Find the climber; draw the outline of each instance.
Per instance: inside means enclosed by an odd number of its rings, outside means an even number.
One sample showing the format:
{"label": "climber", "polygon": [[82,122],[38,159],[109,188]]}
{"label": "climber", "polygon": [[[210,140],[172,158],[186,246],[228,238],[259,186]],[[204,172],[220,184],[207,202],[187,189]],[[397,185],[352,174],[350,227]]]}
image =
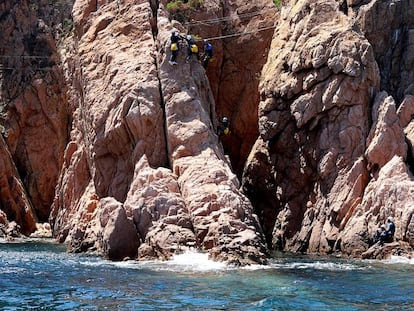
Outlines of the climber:
{"label": "climber", "polygon": [[373,238],[372,237],[372,241],[371,245],[378,243],[381,245],[383,244],[385,239],[386,239],[387,234],[386,229],[386,227],[383,223],[377,230]]}
{"label": "climber", "polygon": [[195,43],[191,35],[187,35],[185,39],[187,43],[187,54],[186,61],[187,63],[190,59],[192,55],[195,55],[198,61],[199,59],[199,54],[198,47]]}
{"label": "climber", "polygon": [[219,119],[219,125],[217,127],[217,134],[220,136],[224,134],[225,135],[231,134],[230,133],[230,127],[229,123],[228,118],[224,116],[220,121]]}
{"label": "climber", "polygon": [[206,39],[204,39],[204,50],[202,59],[202,63],[204,68],[207,69],[207,67],[213,55],[213,47],[211,43]]}
{"label": "climber", "polygon": [[179,42],[182,37],[180,36],[176,30],[172,30],[170,40],[170,44],[171,56],[169,62],[170,65],[175,65],[177,64],[176,59],[178,55],[179,51]]}
{"label": "climber", "polygon": [[393,242],[394,238],[395,230],[395,225],[392,217],[390,215],[387,219],[386,235],[385,242]]}

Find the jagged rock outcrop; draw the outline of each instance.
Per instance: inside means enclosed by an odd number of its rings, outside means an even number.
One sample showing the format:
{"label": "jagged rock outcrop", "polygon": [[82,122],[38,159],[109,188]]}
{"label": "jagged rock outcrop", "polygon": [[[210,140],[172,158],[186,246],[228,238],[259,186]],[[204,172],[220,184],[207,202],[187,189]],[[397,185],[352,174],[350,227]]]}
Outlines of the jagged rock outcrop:
{"label": "jagged rock outcrop", "polygon": [[[395,238],[410,243],[412,211],[412,177],[405,162],[407,151],[401,119],[405,116],[406,125],[412,119],[407,106],[399,117],[394,99],[385,92],[380,93],[380,75],[371,45],[354,26],[354,19],[345,15],[336,1],[297,1],[281,11],[281,20],[275,33],[267,63],[262,72],[259,124],[260,135],[247,161],[243,179],[243,188],[260,211],[260,215],[268,240],[274,247],[287,250],[326,253],[338,251],[359,257],[369,247],[368,241],[378,227],[389,216],[395,216],[399,230]],[[394,194],[400,183],[405,186],[401,196]],[[261,199],[255,200],[257,194]]]}
{"label": "jagged rock outcrop", "polygon": [[[187,247],[195,247],[209,253],[212,258],[238,264],[265,263],[267,251],[264,238],[271,247],[287,250],[324,253],[339,251],[352,256],[384,258],[392,254],[410,255],[414,242],[413,178],[414,108],[412,77],[414,71],[411,53],[413,11],[412,0],[376,1],[297,0],[287,4],[279,14],[270,0],[240,1],[206,1],[180,15],[181,23],[172,20],[165,1],[128,0],[124,1],[62,0],[52,6],[44,5],[47,1],[30,2],[0,3],[1,127],[5,140],[0,140],[1,199],[0,234],[12,236],[20,234],[50,235],[49,226],[35,223],[49,218],[53,235],[75,252],[97,251],[112,260],[161,258],[165,259]],[[185,45],[181,47],[177,67],[169,64],[169,36],[173,28],[181,32],[205,37],[230,36],[212,41],[215,47],[215,59],[205,71],[195,59],[185,63]],[[397,226],[395,243],[369,249],[368,241],[378,226],[391,214]],[[218,116],[230,117],[232,135],[219,139],[215,133]],[[64,20],[70,10],[73,16],[73,34],[69,28],[72,21]],[[242,188],[237,177],[243,169]],[[213,24],[197,20],[216,19]]]}
{"label": "jagged rock outcrop", "polygon": [[133,177],[135,163],[145,154],[150,165],[161,166],[167,163],[160,92],[154,55],[155,43],[152,33],[152,10],[149,3],[138,1],[131,1],[119,8],[116,2],[106,4],[99,7],[80,1],[75,3],[73,11],[76,37],[74,47],[66,57],[66,63],[73,82],[71,88],[71,102],[74,108],[74,123],[70,141],[65,153],[65,162],[58,186],[51,216],[54,232],[62,241],[66,239],[72,249],[82,251],[89,249],[104,250],[102,239],[98,239],[108,222],[99,222],[99,201],[111,198],[119,202],[120,207],[125,200]]}
{"label": "jagged rock outcrop", "polygon": [[[70,141],[66,149],[64,165],[58,186],[51,216],[54,234],[62,241],[66,241],[72,251],[97,251],[114,260],[129,258],[167,258],[184,246],[193,246],[209,252],[214,259],[238,263],[264,262],[266,250],[259,223],[247,198],[239,192],[237,178],[232,172],[214,130],[215,108],[209,82],[200,63],[193,60],[185,64],[183,52],[178,59],[179,65],[172,67],[169,63],[169,37],[173,27],[162,4],[158,8],[148,2],[136,1],[121,4],[113,2],[85,8],[85,2],[79,1],[74,5],[75,39],[74,49],[65,57],[73,83],[69,92],[75,120]],[[129,236],[134,238],[127,243],[123,241]]]}

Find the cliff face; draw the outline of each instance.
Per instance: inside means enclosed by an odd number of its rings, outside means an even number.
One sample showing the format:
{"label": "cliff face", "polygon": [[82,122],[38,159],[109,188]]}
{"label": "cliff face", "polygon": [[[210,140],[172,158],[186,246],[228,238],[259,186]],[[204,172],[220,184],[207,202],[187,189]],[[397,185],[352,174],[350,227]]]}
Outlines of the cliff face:
{"label": "cliff face", "polygon": [[56,181],[60,171],[63,157],[63,151],[67,142],[68,119],[66,106],[65,83],[62,70],[58,65],[59,60],[52,29],[37,16],[38,6],[24,1],[17,3],[7,1],[0,4],[0,66],[1,128],[6,144],[2,143],[1,157],[3,164],[1,170],[2,179],[0,205],[9,220],[17,222],[23,232],[27,234],[35,230],[35,221],[47,222],[50,212],[50,205],[53,199]]}
{"label": "cliff face", "polygon": [[153,257],[168,258],[173,252],[184,246],[195,246],[207,251],[216,259],[242,262],[264,262],[266,249],[259,224],[246,197],[238,189],[239,185],[215,133],[215,103],[205,71],[195,59],[185,62],[185,45],[181,49],[177,66],[169,65],[169,37],[174,26],[185,34],[181,24],[173,25],[163,4],[138,1],[114,2],[98,5],[77,1],[74,6],[75,45],[65,57],[71,80],[71,105],[76,108],[73,115],[74,123],[71,138],[65,153],[65,161],[53,205],[51,220],[54,233],[62,241],[66,241],[73,251],[97,250],[114,260],[130,257],[146,258]]}
{"label": "cliff face", "polygon": [[[368,246],[368,241],[380,223],[384,223],[387,216],[393,216],[397,222],[397,239],[406,241],[412,229],[411,191],[397,191],[401,196],[394,196],[398,184],[412,185],[412,177],[406,164],[407,148],[401,117],[408,114],[405,107],[398,117],[396,101],[384,92],[380,92],[380,73],[392,75],[386,68],[378,68],[375,57],[381,54],[381,47],[374,52],[370,43],[356,25],[360,25],[377,10],[379,4],[375,1],[359,7],[353,18],[340,11],[337,1],[298,1],[282,11],[282,18],[275,32],[267,63],[264,67],[260,86],[259,123],[260,136],[251,153],[244,172],[243,188],[257,208],[269,241],[274,247],[287,250],[326,253],[338,250],[349,254],[360,255]],[[395,172],[391,181],[386,181],[391,171]],[[365,27],[368,33],[376,27]]]}
{"label": "cliff face", "polygon": [[[414,244],[412,157],[414,100],[410,84],[413,68],[409,51],[413,14],[409,0],[394,3],[322,0],[295,0],[278,11],[270,0],[240,1],[206,1],[174,9],[168,1],[127,0],[123,1],[63,0],[50,7],[41,1],[35,5],[24,2],[0,5],[1,72],[2,128],[5,139],[0,153],[1,193],[0,233],[21,232],[28,235],[35,230],[35,224],[49,218],[54,236],[67,244],[70,251],[97,251],[114,260],[129,258],[167,258],[186,247],[194,247],[209,252],[212,258],[242,264],[266,261],[267,247],[295,251],[330,253],[336,251],[360,257],[369,246],[368,241],[380,222],[392,215],[396,220],[398,247],[407,250]],[[195,58],[185,62],[186,48],[182,42],[176,66],[169,65],[169,42],[172,29],[209,39],[214,46],[214,59],[205,70]],[[230,119],[232,134],[220,137],[216,136],[217,118],[225,115]]]}

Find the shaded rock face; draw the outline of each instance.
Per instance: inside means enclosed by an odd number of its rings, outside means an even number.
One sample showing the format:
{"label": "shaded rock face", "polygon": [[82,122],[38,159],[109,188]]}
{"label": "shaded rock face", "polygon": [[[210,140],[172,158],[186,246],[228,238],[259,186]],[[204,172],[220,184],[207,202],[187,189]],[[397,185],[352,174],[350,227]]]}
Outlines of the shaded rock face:
{"label": "shaded rock face", "polygon": [[[16,166],[12,170],[6,169],[4,178],[9,180],[9,185],[14,184],[10,190],[15,198],[20,195],[20,215],[26,214],[30,209],[30,216],[17,216],[18,212],[10,214],[7,210],[17,200],[9,200],[7,194],[1,197],[2,205],[6,210],[9,220],[15,220],[26,235],[35,229],[34,220],[46,221],[49,216],[51,203],[53,199],[55,186],[62,163],[63,153],[67,140],[67,125],[65,83],[63,73],[58,65],[57,49],[51,28],[37,14],[38,6],[27,1],[20,1],[16,3],[9,1],[4,1],[0,6],[0,30],[2,34],[0,38],[0,65],[1,127],[12,161],[7,166]],[[32,218],[29,222],[27,217]]]}
{"label": "shaded rock face", "polygon": [[210,40],[215,49],[215,59],[209,66],[207,73],[216,103],[217,117],[227,116],[231,125],[231,135],[222,137],[222,143],[225,151],[230,157],[232,166],[238,176],[241,176],[245,161],[258,135],[257,116],[259,97],[258,87],[260,78],[260,72],[266,60],[271,40],[278,17],[276,9],[272,1],[264,0],[256,1],[216,1],[215,10],[206,10],[209,12],[213,11],[215,16],[207,15],[202,15],[195,20],[216,19],[220,20],[204,26],[199,24],[192,24],[190,29],[196,33],[201,33],[205,37],[219,38]]}
{"label": "shaded rock face", "polygon": [[178,59],[179,65],[173,67],[167,62],[170,56],[169,41],[171,30],[181,25],[171,23],[163,4],[135,1],[99,3],[76,1],[73,9],[75,33],[74,43],[64,58],[72,83],[68,91],[74,119],[70,142],[65,151],[63,167],[58,185],[50,219],[55,237],[67,242],[71,251],[97,251],[114,260],[129,258],[168,258],[185,247],[195,247],[209,252],[212,258],[242,264],[265,261],[266,249],[259,224],[249,200],[238,190],[238,180],[231,170],[215,132],[215,103],[205,71],[195,59],[185,63],[184,45]]}
{"label": "shaded rock face", "polygon": [[0,231],[3,231],[3,235],[7,234],[6,230],[10,221],[14,221],[21,226],[21,233],[28,234],[34,231],[37,218],[30,201],[28,198],[24,187],[14,164],[7,145],[1,135],[0,140],[0,185],[1,205],[0,226]]}
{"label": "shaded rock face", "polygon": [[327,253],[338,251],[355,256],[381,257],[385,251],[366,253],[369,239],[388,216],[394,216],[398,230],[395,238],[411,245],[412,225],[412,176],[408,169],[406,136],[409,132],[412,115],[412,103],[408,96],[398,111],[394,99],[385,92],[380,92],[380,73],[385,74],[384,66],[379,71],[375,58],[380,54],[354,26],[354,20],[346,16],[336,1],[297,1],[284,9],[273,39],[267,63],[263,69],[260,87],[259,124],[260,137],[256,142],[248,159],[243,177],[243,188],[257,209],[268,241],[275,248],[296,251]]}
{"label": "shaded rock face", "polygon": [[395,98],[398,104],[402,102],[405,96],[414,92],[413,75],[413,59],[412,47],[414,43],[414,9],[413,2],[409,0],[401,1],[365,1],[361,3],[353,3],[349,0],[349,14],[355,18],[355,22],[364,34],[373,47],[374,53],[380,69],[381,83],[381,89],[386,91]]}
{"label": "shaded rock face", "polygon": [[[234,171],[240,177],[247,157],[258,135],[257,112],[259,97],[258,86],[260,78],[260,72],[266,60],[278,13],[272,1],[268,0],[243,1],[239,0],[233,1],[225,1],[211,0],[203,2],[200,8],[192,10],[190,18],[185,19],[182,14],[172,14],[184,22],[185,28],[177,27],[183,34],[189,33],[201,39],[208,38],[214,49],[214,55],[206,71],[210,83],[210,87],[215,100],[217,117],[214,116],[213,123],[217,126],[217,119],[227,115],[231,125],[231,135],[220,137],[225,151],[229,156]],[[199,40],[198,44],[201,51],[204,43]],[[161,2],[166,5],[167,0]]]}

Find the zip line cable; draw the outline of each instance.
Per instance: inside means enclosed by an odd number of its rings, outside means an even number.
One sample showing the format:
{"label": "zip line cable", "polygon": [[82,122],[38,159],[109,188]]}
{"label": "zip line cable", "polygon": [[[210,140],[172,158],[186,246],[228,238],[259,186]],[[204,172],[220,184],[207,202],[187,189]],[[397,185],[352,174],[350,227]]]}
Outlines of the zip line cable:
{"label": "zip line cable", "polygon": [[[210,40],[209,41],[222,39],[229,38],[233,37],[246,35],[255,33],[259,32],[276,28],[276,26],[270,26],[268,27],[260,28],[254,31],[244,32],[237,33],[226,35],[214,37],[206,38],[202,40]],[[200,41],[202,41],[201,40],[197,40]]]}
{"label": "zip line cable", "polygon": [[[216,40],[246,35],[268,30],[276,28],[276,26],[268,26],[270,27],[265,27],[257,29],[257,30],[245,32],[241,32],[232,34],[206,38],[202,39],[194,40],[197,41],[201,41],[205,39],[210,40]],[[20,55],[22,56],[16,55],[0,55],[0,58],[22,58],[43,59],[47,59],[51,57],[52,56],[44,56]],[[1,67],[1,63],[0,65],[0,69],[10,69],[12,68]]]}
{"label": "zip line cable", "polygon": [[[25,66],[26,68],[28,67],[35,72],[38,71],[51,71],[54,69],[52,68],[35,68],[32,66]],[[19,68],[8,67],[4,67],[0,66],[0,71],[3,70],[16,70]]]}
{"label": "zip line cable", "polygon": [[[241,19],[256,16],[273,9],[269,8],[253,12],[232,16],[227,16],[219,18],[208,19],[186,23],[185,25],[190,26],[200,24],[212,24],[217,23],[234,20],[235,18]],[[277,26],[270,26],[268,27],[260,28],[256,30],[247,32],[243,32],[226,35],[219,36],[215,37],[206,38],[204,39],[211,40],[217,40],[246,35],[255,33],[267,30],[273,29]],[[0,59],[12,58],[35,59],[48,59],[52,57],[52,56],[21,55],[0,55]],[[16,68],[4,67],[0,66],[0,70],[13,70]],[[40,68],[36,70],[44,71],[51,70],[44,68],[43,69]],[[202,41],[200,39],[195,41]]]}
{"label": "zip line cable", "polygon": [[258,11],[231,16],[227,16],[209,19],[196,21],[193,21],[185,23],[185,25],[190,26],[196,25],[199,24],[211,24],[229,21],[236,19],[242,19],[259,15],[272,10],[273,9],[269,8],[267,9],[263,9]]}

